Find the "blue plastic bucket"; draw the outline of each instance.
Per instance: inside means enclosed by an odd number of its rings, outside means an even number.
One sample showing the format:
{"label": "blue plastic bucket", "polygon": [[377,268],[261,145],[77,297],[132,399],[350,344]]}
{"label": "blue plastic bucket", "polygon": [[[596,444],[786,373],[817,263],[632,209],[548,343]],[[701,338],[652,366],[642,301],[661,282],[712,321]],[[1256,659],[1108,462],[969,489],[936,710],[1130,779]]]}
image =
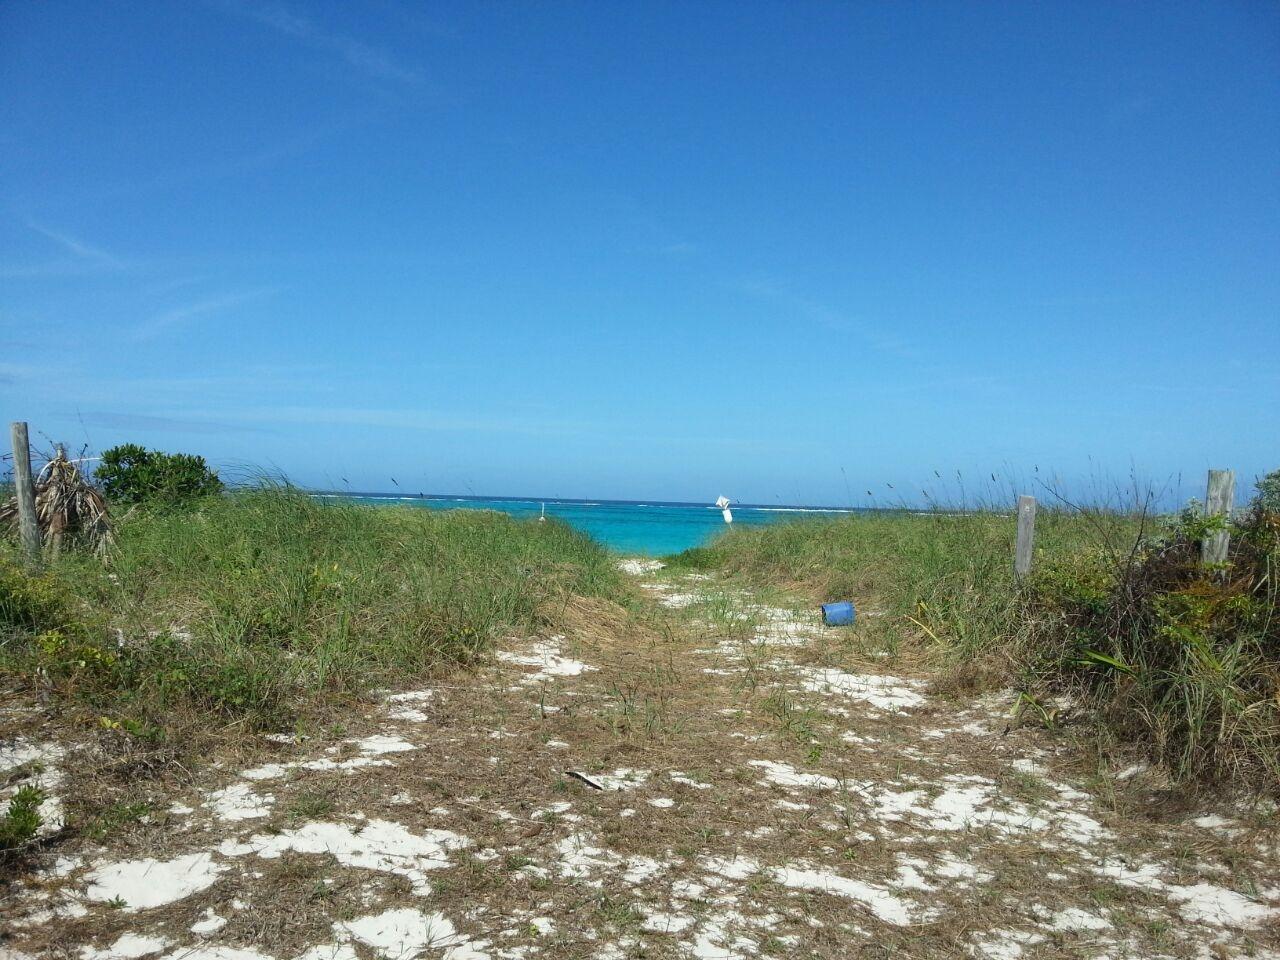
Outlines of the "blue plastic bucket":
{"label": "blue plastic bucket", "polygon": [[829,626],[841,626],[852,625],[856,618],[856,612],[853,603],[848,601],[840,601],[821,605],[821,610],[824,623]]}

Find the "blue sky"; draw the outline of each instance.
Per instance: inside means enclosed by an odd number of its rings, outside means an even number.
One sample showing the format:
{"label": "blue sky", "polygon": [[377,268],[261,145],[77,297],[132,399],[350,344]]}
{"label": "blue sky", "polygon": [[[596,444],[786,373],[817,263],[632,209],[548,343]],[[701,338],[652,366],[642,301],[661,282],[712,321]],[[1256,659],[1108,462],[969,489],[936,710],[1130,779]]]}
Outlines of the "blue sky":
{"label": "blue sky", "polygon": [[47,438],[100,449],[123,440],[202,453],[232,474],[258,464],[315,486],[459,493],[853,504],[908,497],[960,472],[971,490],[986,476],[1059,477],[1073,489],[1130,476],[1196,494],[1207,466],[1234,467],[1243,479],[1280,465],[1280,7],[1258,4],[401,3],[82,3],[10,1],[0,11],[0,413]]}

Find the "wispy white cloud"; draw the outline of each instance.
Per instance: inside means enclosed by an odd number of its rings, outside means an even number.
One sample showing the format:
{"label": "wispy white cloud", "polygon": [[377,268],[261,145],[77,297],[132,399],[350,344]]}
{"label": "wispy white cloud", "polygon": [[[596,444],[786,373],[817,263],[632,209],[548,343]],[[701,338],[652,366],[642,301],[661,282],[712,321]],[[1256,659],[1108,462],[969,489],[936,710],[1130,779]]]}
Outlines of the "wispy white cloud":
{"label": "wispy white cloud", "polygon": [[0,264],[0,277],[16,279],[55,276],[79,276],[126,270],[135,265],[128,262],[108,251],[62,231],[28,220],[27,225],[30,230],[56,245],[63,256],[56,259],[45,259],[37,262]]}
{"label": "wispy white cloud", "polygon": [[[217,153],[215,148],[203,154],[197,162],[175,166],[165,165],[155,170],[135,169],[126,180],[104,182],[85,181],[76,194],[62,196],[64,202],[102,204],[160,193],[172,193],[201,184],[233,178],[286,164],[303,156],[381,116],[380,109],[369,109],[358,115],[334,119],[300,129],[277,140],[240,152]],[[47,269],[27,268],[22,275],[53,272]],[[14,274],[0,266],[0,276]]]}
{"label": "wispy white cloud", "polygon": [[734,284],[740,291],[758,299],[772,303],[784,309],[792,317],[814,323],[833,331],[853,335],[875,350],[906,360],[917,361],[921,359],[920,351],[915,349],[904,339],[883,334],[872,324],[843,312],[811,297],[796,293],[787,285],[772,280],[750,279]]}
{"label": "wispy white cloud", "polygon": [[215,420],[192,419],[104,410],[77,412],[78,420],[86,427],[99,427],[111,429],[148,430],[204,434],[251,433],[266,432],[263,428],[251,425],[228,423]]}
{"label": "wispy white cloud", "polygon": [[97,265],[113,269],[123,269],[126,263],[107,251],[65,233],[28,221],[28,226],[36,232],[51,240],[81,260],[89,261]]}
{"label": "wispy white cloud", "polygon": [[374,427],[402,430],[484,432],[519,434],[539,436],[579,434],[589,429],[589,424],[576,421],[553,420],[537,421],[524,416],[479,416],[441,411],[429,412],[407,409],[294,406],[274,406],[269,408],[238,410],[232,416],[243,421],[283,424]]}
{"label": "wispy white cloud", "polygon": [[417,85],[423,82],[424,78],[419,69],[403,63],[384,50],[377,48],[349,35],[326,30],[311,20],[279,3],[231,5],[228,8],[315,50],[336,55],[354,68],[373,78]]}
{"label": "wispy white cloud", "polygon": [[199,300],[160,313],[134,327],[132,334],[134,339],[142,341],[152,339],[170,330],[190,323],[201,318],[216,314],[244,303],[276,293],[278,288],[260,288],[241,292]]}
{"label": "wispy white cloud", "polygon": [[[0,362],[0,384],[8,386],[15,385],[31,377],[35,368],[28,365],[23,365],[4,362]],[[10,346],[10,342],[0,340],[0,346]]]}
{"label": "wispy white cloud", "polygon": [[100,363],[87,364],[84,359],[50,354],[46,344],[32,344],[32,362],[17,363],[0,360],[0,383],[16,385],[22,396],[40,408],[124,412],[139,411],[200,421],[215,417],[230,425],[227,411],[273,403],[285,398],[296,402],[301,395],[319,402],[344,388],[334,386],[335,373],[329,365],[269,361],[257,363],[239,361],[232,367],[211,371],[203,361],[193,358],[194,371],[145,369],[141,374],[106,371]]}
{"label": "wispy white cloud", "polygon": [[690,257],[703,252],[702,246],[690,239],[663,219],[653,213],[652,205],[626,194],[610,194],[605,197],[606,204],[613,208],[614,215],[626,226],[633,235],[641,238],[640,246],[643,253],[655,254],[671,257]]}
{"label": "wispy white cloud", "polygon": [[[754,438],[671,431],[650,435],[630,433],[624,438],[619,437],[612,422],[596,419],[565,418],[554,416],[531,416],[527,408],[511,416],[499,411],[491,415],[479,415],[466,411],[426,411],[415,409],[297,405],[274,405],[267,407],[234,409],[221,412],[222,418],[274,427],[286,424],[320,427],[360,427],[399,431],[482,433],[549,438],[593,438],[593,444],[627,446],[640,442],[650,442],[663,446],[718,447],[763,450]],[[797,449],[802,442],[798,441],[784,449]],[[820,447],[816,441],[810,447]]]}
{"label": "wispy white cloud", "polygon": [[675,256],[679,256],[692,255],[698,253],[700,249],[698,245],[692,242],[686,241],[679,241],[659,246],[658,252],[666,255]]}
{"label": "wispy white cloud", "polygon": [[260,363],[236,363],[234,370],[185,374],[128,376],[97,380],[111,398],[140,396],[177,402],[197,397],[206,405],[210,399],[243,401],[246,396],[263,395],[270,398],[280,394],[321,393],[326,395],[334,391],[334,384],[337,373],[327,364],[287,364],[264,362]]}
{"label": "wispy white cloud", "polygon": [[205,278],[201,276],[182,276],[156,281],[141,288],[141,292],[148,297],[160,297],[186,287],[202,282]]}

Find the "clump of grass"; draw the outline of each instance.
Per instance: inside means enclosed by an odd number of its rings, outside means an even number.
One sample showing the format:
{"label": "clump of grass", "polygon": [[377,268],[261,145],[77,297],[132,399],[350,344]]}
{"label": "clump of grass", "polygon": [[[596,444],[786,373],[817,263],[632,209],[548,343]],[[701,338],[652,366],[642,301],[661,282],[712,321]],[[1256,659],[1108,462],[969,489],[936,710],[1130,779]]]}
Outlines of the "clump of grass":
{"label": "clump of grass", "polygon": [[51,571],[28,574],[13,556],[0,555],[0,668],[16,666],[21,661],[38,662],[38,668],[45,677],[64,678],[72,674],[92,673],[112,666],[115,661],[104,624],[84,608],[67,582]]}
{"label": "clump of grass", "polygon": [[211,719],[277,728],[314,703],[472,659],[502,634],[554,628],[574,597],[625,599],[623,582],[605,550],[559,522],[522,522],[498,513],[371,507],[316,499],[286,488],[266,488],[201,501],[186,511],[139,511],[118,525],[116,547],[106,564],[84,553],[63,555],[38,578],[23,573],[12,554],[0,553],[0,669],[85,700],[103,713],[165,728],[183,713],[199,723]]}
{"label": "clump of grass", "polygon": [[99,812],[86,824],[83,831],[85,835],[99,841],[107,840],[128,825],[137,822],[155,810],[148,802],[121,802],[112,804]]}
{"label": "clump of grass", "polygon": [[1192,510],[1171,526],[1157,528],[1143,512],[1071,509],[1041,510],[1036,524],[1036,558],[1032,578],[1019,583],[1012,570],[1015,524],[1009,515],[960,511],[859,515],[729,531],[709,546],[669,558],[673,569],[713,569],[752,585],[783,585],[819,600],[851,599],[881,615],[862,619],[859,632],[903,636],[946,669],[941,676],[952,689],[975,689],[988,682],[1014,683],[1025,713],[1057,727],[1054,694],[1070,693],[1111,738],[1142,743],[1179,778],[1223,781],[1280,793],[1280,616],[1277,611],[1280,517],[1260,507],[1232,527],[1231,556],[1220,568],[1206,568],[1200,561],[1199,542],[1215,521]]}
{"label": "clump of grass", "polygon": [[1092,705],[1107,725],[1123,737],[1144,742],[1177,776],[1224,781],[1272,791],[1280,790],[1280,621],[1276,573],[1280,566],[1280,515],[1259,507],[1231,527],[1231,551],[1225,564],[1207,567],[1201,560],[1200,543],[1214,522],[1189,512],[1165,534],[1142,541],[1123,562],[1093,553],[1045,568],[1032,582],[1028,609],[1035,622],[1022,657],[1044,686],[1068,691]]}
{"label": "clump of grass", "polygon": [[10,800],[5,812],[0,818],[0,861],[16,856],[34,841],[43,822],[38,810],[45,799],[43,792],[37,788],[29,785],[19,788]]}
{"label": "clump of grass", "polygon": [[[673,569],[715,569],[757,587],[784,586],[820,601],[853,599],[864,613],[873,608],[878,616],[861,618],[864,631],[911,632],[943,660],[968,663],[992,652],[994,643],[1020,633],[1020,598],[1012,567],[1015,528],[1009,516],[985,512],[937,511],[914,513],[903,511],[813,519],[728,531],[707,547],[688,551],[668,560]],[[1087,516],[1043,509],[1037,521],[1037,562],[1071,554],[1100,539],[1111,544],[1121,543],[1137,527],[1133,518],[1099,512]]]}

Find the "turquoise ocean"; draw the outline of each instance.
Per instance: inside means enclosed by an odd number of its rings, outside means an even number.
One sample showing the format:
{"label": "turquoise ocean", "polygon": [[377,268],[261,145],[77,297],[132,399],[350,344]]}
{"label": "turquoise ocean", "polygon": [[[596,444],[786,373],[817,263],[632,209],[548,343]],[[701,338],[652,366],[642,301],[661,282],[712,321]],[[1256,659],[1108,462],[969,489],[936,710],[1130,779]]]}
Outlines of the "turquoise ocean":
{"label": "turquoise ocean", "polygon": [[[630,501],[538,500],[519,498],[489,498],[454,496],[326,493],[316,495],[376,505],[394,505],[433,510],[482,509],[497,510],[519,518],[537,518],[542,512],[587,533],[610,549],[621,554],[666,555],[705,544],[727,528],[720,511],[712,505],[661,501],[634,502]],[[736,504],[731,507],[735,526],[751,527],[808,517],[855,512],[847,509]]]}

